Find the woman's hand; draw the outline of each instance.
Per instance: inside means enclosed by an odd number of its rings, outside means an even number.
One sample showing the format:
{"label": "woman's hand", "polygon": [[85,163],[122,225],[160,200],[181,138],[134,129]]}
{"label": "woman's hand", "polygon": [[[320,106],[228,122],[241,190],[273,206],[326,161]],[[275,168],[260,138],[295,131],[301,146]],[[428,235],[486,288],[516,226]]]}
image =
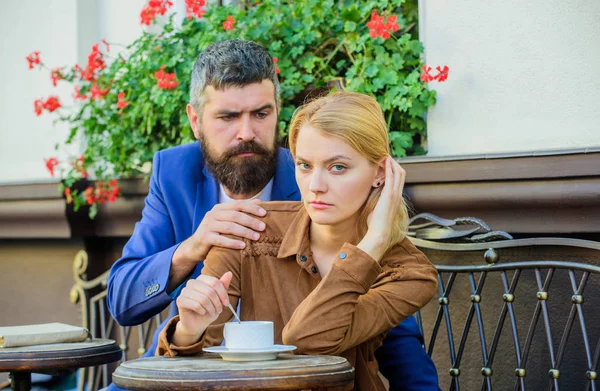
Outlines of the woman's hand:
{"label": "woman's hand", "polygon": [[403,201],[402,195],[406,176],[405,170],[389,155],[385,162],[385,170],[386,174],[385,179],[380,197],[375,207],[367,219],[368,229],[366,235],[357,246],[379,261],[385,252],[390,233],[394,223],[395,217],[398,213]]}
{"label": "woman's hand", "polygon": [[179,312],[180,319],[173,336],[173,343],[178,346],[188,346],[197,342],[210,324],[216,320],[223,310],[223,306],[229,305],[229,299],[227,291],[232,278],[232,272],[227,272],[219,279],[211,276],[201,275],[197,278],[193,280],[189,280],[176,301]]}

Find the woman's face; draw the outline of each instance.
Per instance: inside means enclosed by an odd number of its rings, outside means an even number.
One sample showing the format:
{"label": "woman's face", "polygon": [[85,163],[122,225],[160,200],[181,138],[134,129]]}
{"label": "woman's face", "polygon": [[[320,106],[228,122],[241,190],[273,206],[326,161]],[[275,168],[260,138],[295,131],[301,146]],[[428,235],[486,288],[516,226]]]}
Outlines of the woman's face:
{"label": "woman's face", "polygon": [[305,125],[300,129],[296,145],[295,174],[297,183],[301,192],[303,202],[313,222],[324,225],[334,225],[358,216],[358,212],[366,200],[376,180],[377,166],[369,161],[357,151],[340,139],[333,137],[325,137],[309,125]]}

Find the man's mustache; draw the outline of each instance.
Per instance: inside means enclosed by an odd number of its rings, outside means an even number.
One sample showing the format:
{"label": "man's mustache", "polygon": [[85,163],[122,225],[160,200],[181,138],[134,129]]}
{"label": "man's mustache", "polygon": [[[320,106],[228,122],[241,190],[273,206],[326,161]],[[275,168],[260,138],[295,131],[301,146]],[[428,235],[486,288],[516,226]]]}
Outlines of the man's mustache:
{"label": "man's mustache", "polygon": [[226,152],[223,157],[225,159],[231,158],[237,155],[245,153],[252,153],[262,155],[266,155],[270,152],[266,148],[255,142],[252,141],[248,142],[241,143]]}

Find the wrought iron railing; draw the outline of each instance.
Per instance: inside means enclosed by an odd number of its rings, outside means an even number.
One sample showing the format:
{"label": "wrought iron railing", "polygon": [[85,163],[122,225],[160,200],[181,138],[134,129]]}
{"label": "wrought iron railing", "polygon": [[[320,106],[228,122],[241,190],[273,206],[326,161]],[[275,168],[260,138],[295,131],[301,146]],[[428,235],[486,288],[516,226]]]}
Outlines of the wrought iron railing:
{"label": "wrought iron railing", "polygon": [[[594,291],[594,285],[600,284],[600,243],[584,240],[557,238],[513,239],[507,232],[494,231],[481,220],[472,218],[442,219],[424,213],[411,219],[409,235],[414,244],[430,255],[438,270],[439,296],[417,314],[418,322],[426,338],[426,351],[433,357],[439,372],[441,387],[451,390],[510,390],[547,390],[597,390],[597,368],[600,355],[600,319],[596,305],[599,290]],[[575,260],[547,259],[541,252],[539,246],[549,246],[555,253]]]}

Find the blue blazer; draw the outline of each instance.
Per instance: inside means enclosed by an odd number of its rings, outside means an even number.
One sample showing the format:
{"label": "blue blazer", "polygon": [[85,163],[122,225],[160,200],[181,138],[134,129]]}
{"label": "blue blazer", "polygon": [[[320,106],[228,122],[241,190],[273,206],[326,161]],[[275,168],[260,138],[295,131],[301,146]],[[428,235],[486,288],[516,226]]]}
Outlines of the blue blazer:
{"label": "blue blazer", "polygon": [[[123,249],[122,257],[112,266],[108,283],[107,298],[109,311],[119,324],[126,326],[140,324],[162,311],[175,300],[166,291],[172,256],[179,244],[193,234],[205,215],[218,203],[218,182],[207,172],[199,142],[159,151],[154,157],[149,192],[146,198],[141,220],[135,226],[133,234]],[[391,390],[438,390],[437,373],[432,361],[422,347],[422,336],[413,317],[410,317],[388,334],[382,347],[376,351],[381,371],[390,382]],[[293,161],[288,150],[280,148],[271,196],[271,200],[300,200],[300,193],[295,182]],[[147,355],[153,355],[157,345],[157,331]],[[192,278],[199,276],[203,265],[199,263],[192,274]],[[170,309],[170,316],[177,314],[177,308],[174,303]],[[158,330],[162,330],[163,323]]]}

